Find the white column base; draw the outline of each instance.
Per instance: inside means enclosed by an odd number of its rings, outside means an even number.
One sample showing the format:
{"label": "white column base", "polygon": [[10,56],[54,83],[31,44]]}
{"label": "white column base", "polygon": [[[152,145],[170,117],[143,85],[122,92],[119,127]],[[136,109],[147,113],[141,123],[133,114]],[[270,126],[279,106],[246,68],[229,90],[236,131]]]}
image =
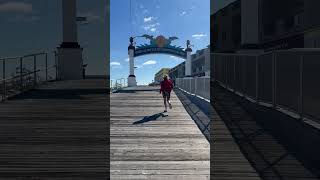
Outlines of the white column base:
{"label": "white column base", "polygon": [[128,81],[128,87],[133,87],[137,86],[136,77],[130,76],[129,75],[128,79],[127,83]]}
{"label": "white column base", "polygon": [[76,80],[83,79],[83,65],[82,52],[82,48],[58,48],[57,59],[57,61],[58,79],[63,80]]}

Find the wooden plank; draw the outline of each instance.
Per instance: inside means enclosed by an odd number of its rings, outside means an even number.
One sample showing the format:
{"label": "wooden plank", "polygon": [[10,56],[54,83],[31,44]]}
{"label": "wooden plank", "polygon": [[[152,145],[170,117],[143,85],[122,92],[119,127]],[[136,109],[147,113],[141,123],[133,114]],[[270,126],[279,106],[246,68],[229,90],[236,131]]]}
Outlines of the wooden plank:
{"label": "wooden plank", "polygon": [[233,152],[241,150],[245,157],[250,163],[254,169],[255,174],[259,174],[262,179],[288,179],[292,180],[305,179],[318,179],[318,177],[309,170],[296,158],[294,153],[288,150],[286,146],[282,145],[275,137],[260,124],[259,125],[257,117],[250,113],[243,107],[242,98],[237,96],[217,84],[214,84],[215,91],[213,102],[215,110],[219,113],[220,119],[217,115],[213,121],[214,145],[212,151],[213,162],[224,164],[226,165],[219,168],[213,168],[215,176],[218,174],[224,176],[233,172],[236,177],[241,177],[240,173],[245,176],[241,171],[246,169],[244,168],[240,168],[239,161],[245,162],[242,157],[232,156]]}
{"label": "wooden plank", "polygon": [[63,81],[50,83],[37,89],[0,104],[0,179],[57,179],[61,180],[82,179],[107,179],[108,175],[108,160],[109,148],[107,147],[108,141],[109,129],[107,119],[108,90],[106,88],[106,81],[102,79],[99,80],[91,79],[90,80],[68,81]]}
{"label": "wooden plank", "polygon": [[137,92],[132,88],[125,92],[111,94],[111,122],[110,126],[111,158],[111,179],[188,179],[192,180],[197,179],[209,179],[210,170],[209,143],[188,114],[174,92],[171,98],[173,109],[164,114],[169,116],[155,118],[149,121],[137,125],[133,123],[140,121],[145,117],[155,115],[162,112],[164,110],[162,97],[158,91],[151,91],[152,88],[146,89],[149,91],[145,91],[140,86]]}

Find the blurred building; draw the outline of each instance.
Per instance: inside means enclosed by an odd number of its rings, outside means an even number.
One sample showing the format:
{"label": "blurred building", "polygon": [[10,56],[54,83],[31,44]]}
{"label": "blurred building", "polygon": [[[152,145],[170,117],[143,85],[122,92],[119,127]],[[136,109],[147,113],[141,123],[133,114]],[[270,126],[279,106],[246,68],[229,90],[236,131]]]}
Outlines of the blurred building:
{"label": "blurred building", "polygon": [[[196,51],[191,57],[191,61],[192,65],[191,64],[192,69],[192,73],[190,74],[194,77],[195,76],[209,76],[210,74],[210,46],[207,47],[207,48]],[[180,64],[169,70],[169,74],[170,78],[174,80],[177,78],[181,78],[185,77],[185,62],[180,63]]]}
{"label": "blurred building", "polygon": [[250,50],[258,50],[269,51],[281,49],[300,48],[320,48],[320,17],[320,12],[318,7],[320,7],[320,0],[236,0],[218,11],[211,16],[212,51],[217,52],[226,52],[226,53]]}
{"label": "blurred building", "polygon": [[154,80],[155,83],[159,83],[163,80],[163,76],[165,75],[169,75],[169,72],[170,68],[162,68],[162,69],[158,71],[155,75]]}
{"label": "blurred building", "polygon": [[173,80],[175,80],[177,78],[183,78],[185,75],[185,62],[183,62],[178,65],[174,67],[169,70],[169,77]]}
{"label": "blurred building", "polygon": [[235,50],[240,48],[241,44],[241,2],[242,1],[238,0],[234,2],[221,9],[212,15],[211,16],[211,36],[212,48],[217,52],[234,52]]}

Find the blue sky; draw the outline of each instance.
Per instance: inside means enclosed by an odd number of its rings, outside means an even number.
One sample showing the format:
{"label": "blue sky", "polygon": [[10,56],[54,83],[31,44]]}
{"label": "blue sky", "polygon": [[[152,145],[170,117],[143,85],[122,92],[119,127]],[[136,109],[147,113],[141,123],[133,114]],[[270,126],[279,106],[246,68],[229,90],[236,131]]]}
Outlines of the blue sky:
{"label": "blue sky", "polygon": [[[194,52],[199,49],[202,49],[208,46],[210,42],[210,0],[132,0],[131,12],[132,15],[130,19],[130,0],[110,0],[111,25],[110,44],[110,58],[111,79],[126,78],[128,77],[129,70],[127,50],[130,35],[136,36],[144,34],[148,34],[156,36],[163,35],[166,37],[176,36],[180,38],[172,43],[174,45],[185,47],[186,40],[190,40],[193,45]],[[135,59],[135,64],[138,68],[135,73],[137,78],[138,84],[146,84],[151,82],[154,78],[154,74],[162,68],[171,68],[179,64],[185,60],[168,55],[163,55],[153,54],[139,57]],[[137,37],[136,41],[137,45],[147,42],[146,40]]]}
{"label": "blue sky", "polygon": [[[0,46],[0,57],[16,56],[43,51],[49,52],[49,59],[53,62],[53,51],[62,43],[61,8],[61,0],[0,0],[0,16],[1,32],[0,37],[1,41]],[[106,18],[106,9],[107,5],[105,0],[95,0],[91,1],[85,0],[78,0],[78,16],[86,16],[88,19],[88,25],[78,25],[78,37],[80,45],[84,48],[84,59],[85,63],[88,63],[87,72],[89,74],[105,74],[107,65],[106,52],[106,38],[107,26],[105,18]]]}

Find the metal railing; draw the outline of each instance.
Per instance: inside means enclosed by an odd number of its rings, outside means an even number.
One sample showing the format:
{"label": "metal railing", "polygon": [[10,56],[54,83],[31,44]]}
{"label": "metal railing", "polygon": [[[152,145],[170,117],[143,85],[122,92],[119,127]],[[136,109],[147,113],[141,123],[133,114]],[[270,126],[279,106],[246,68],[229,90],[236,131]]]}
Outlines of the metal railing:
{"label": "metal railing", "polygon": [[297,118],[310,118],[320,120],[320,84],[317,78],[320,77],[320,50],[314,49],[292,49],[290,50],[281,50],[257,55],[245,54],[225,54],[215,53],[210,56],[213,58],[213,79],[229,90],[254,102],[271,107],[289,114]]}
{"label": "metal railing", "polygon": [[127,82],[125,78],[119,78],[121,79],[111,80],[110,81],[110,91],[113,92],[114,92],[128,86]]}
{"label": "metal railing", "polygon": [[195,77],[181,78],[177,78],[175,81],[175,86],[189,93],[194,95],[199,96],[209,101],[210,101],[210,77],[203,76],[201,77]]}
{"label": "metal railing", "polygon": [[16,57],[12,57],[0,58],[0,90],[1,101],[5,101],[9,97],[23,92],[34,88],[40,84],[52,80],[56,80],[56,66],[54,61],[52,62],[48,60],[48,53],[42,52],[41,53],[31,54]]}

